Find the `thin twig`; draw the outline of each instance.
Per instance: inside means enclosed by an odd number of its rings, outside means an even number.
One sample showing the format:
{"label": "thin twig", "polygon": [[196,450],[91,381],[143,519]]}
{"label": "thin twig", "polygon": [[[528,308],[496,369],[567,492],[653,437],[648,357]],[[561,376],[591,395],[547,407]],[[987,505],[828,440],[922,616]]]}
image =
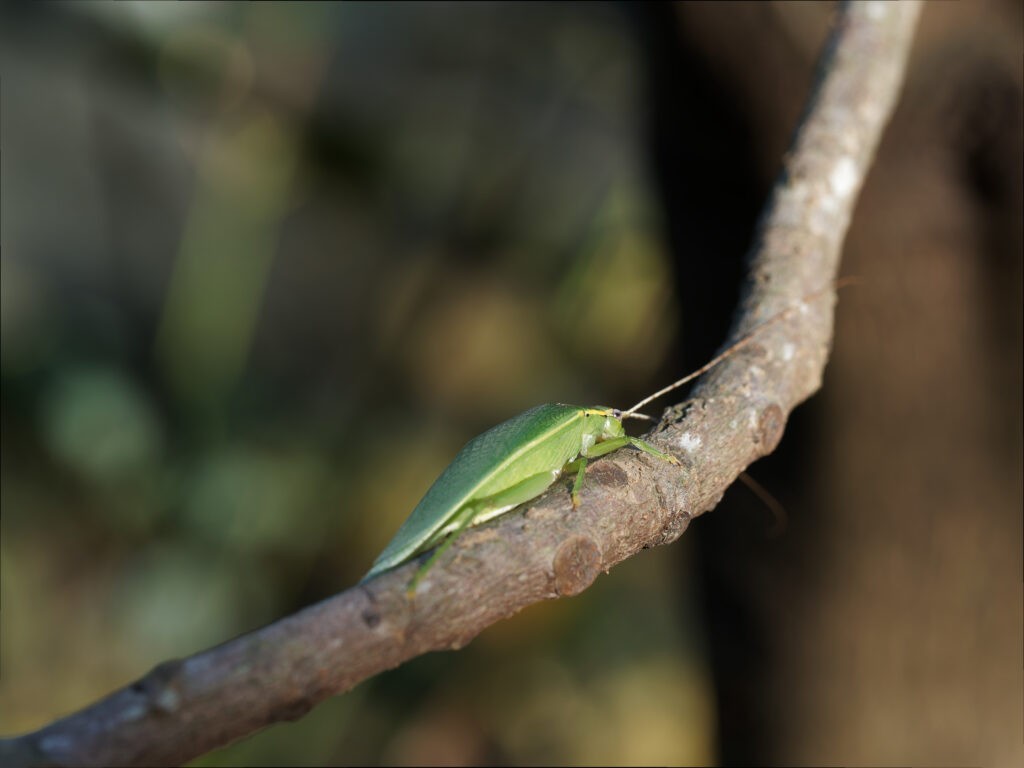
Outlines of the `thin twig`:
{"label": "thin twig", "polygon": [[[789,411],[818,389],[831,340],[834,298],[829,296],[765,330],[743,350],[705,375],[694,390],[695,406],[651,434],[648,440],[685,457],[684,471],[625,450],[593,463],[578,511],[573,512],[567,488],[560,486],[524,508],[464,534],[422,581],[414,601],[407,600],[405,589],[418,565],[415,561],[256,631],[180,661],[163,663],[137,682],[38,731],[0,743],[0,761],[5,765],[148,765],[181,763],[278,721],[297,719],[326,697],[342,693],[368,677],[431,650],[460,648],[487,626],[539,600],[579,593],[603,571],[641,550],[677,539],[693,517],[713,508],[740,471],[778,445]],[[812,290],[835,279],[842,242],[858,192],[899,89],[919,7],[917,3],[864,2],[843,6],[820,68],[820,80],[763,220],[752,256],[750,276],[731,338],[738,339]]]}

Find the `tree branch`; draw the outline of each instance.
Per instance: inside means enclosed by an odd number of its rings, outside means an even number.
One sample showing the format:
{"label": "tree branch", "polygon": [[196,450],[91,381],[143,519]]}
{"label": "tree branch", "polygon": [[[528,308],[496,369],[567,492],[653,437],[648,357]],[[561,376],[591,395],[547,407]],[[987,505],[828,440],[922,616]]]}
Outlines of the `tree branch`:
{"label": "tree branch", "polygon": [[[5,765],[150,765],[181,763],[275,722],[300,718],[321,700],[346,691],[364,679],[428,651],[460,648],[487,626],[539,600],[577,594],[606,570],[641,550],[676,540],[694,517],[713,508],[739,473],[778,444],[789,412],[819,388],[832,337],[834,293],[828,290],[760,333],[758,339],[702,377],[689,403],[669,409],[649,440],[685,460],[683,471],[636,452],[619,451],[591,465],[578,511],[572,510],[565,484],[491,524],[468,530],[423,580],[412,603],[404,592],[418,564],[410,563],[259,630],[190,657],[161,664],[143,678],[84,709],[35,732],[0,742],[0,757]],[[759,229],[745,292],[732,332],[734,340],[834,280],[854,202],[900,87],[919,4],[873,2],[844,5],[820,65],[818,84]]]}

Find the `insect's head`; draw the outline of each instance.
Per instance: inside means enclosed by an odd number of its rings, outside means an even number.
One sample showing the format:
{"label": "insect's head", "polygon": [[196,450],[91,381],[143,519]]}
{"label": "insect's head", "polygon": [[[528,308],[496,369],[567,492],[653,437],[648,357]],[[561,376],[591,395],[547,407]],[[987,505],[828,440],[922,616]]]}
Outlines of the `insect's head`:
{"label": "insect's head", "polygon": [[594,408],[590,408],[585,411],[588,424],[588,432],[600,436],[600,439],[609,439],[621,436],[625,434],[622,423],[622,411],[608,407],[600,406]]}

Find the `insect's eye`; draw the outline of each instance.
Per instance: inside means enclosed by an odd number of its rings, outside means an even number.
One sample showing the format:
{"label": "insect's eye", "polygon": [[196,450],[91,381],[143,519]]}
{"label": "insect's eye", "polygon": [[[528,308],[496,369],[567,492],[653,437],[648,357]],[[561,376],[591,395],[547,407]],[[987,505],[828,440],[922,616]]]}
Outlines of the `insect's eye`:
{"label": "insect's eye", "polygon": [[622,414],[621,410],[617,409],[613,409],[612,412],[613,417],[617,419],[621,419],[622,418]]}

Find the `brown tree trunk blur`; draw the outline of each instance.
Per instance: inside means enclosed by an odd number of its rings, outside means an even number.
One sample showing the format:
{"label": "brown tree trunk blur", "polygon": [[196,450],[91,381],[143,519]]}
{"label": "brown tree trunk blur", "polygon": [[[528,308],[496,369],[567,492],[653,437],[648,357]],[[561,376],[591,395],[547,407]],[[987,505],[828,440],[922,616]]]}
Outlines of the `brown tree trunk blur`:
{"label": "brown tree trunk blur", "polygon": [[[691,528],[700,540],[711,652],[718,690],[721,760],[727,763],[891,763],[1011,765],[1022,762],[1021,422],[1022,138],[1021,8],[1018,3],[928,4],[922,18],[901,102],[879,148],[847,240],[841,273],[865,279],[840,296],[834,349],[822,393],[794,413],[779,451],[752,467],[751,474],[784,502],[789,518],[781,535],[773,536],[771,514],[743,487],[732,491],[719,508]],[[810,84],[813,62],[833,9],[827,6],[740,4],[726,15],[704,4],[680,4],[671,15],[648,7],[639,24],[650,65],[653,154],[677,256],[687,368],[706,358],[723,336],[756,206],[774,173]],[[715,123],[723,143],[687,142],[690,128]],[[723,192],[716,199],[694,199],[686,190],[707,188]]]}

